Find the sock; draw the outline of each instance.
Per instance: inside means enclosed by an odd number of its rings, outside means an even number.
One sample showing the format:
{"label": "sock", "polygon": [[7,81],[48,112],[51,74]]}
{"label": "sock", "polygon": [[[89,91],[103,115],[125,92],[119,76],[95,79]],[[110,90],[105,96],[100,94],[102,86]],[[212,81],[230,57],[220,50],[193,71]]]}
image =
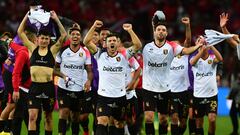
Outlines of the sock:
{"label": "sock", "polygon": [[88,126],[89,120],[88,119],[84,121],[81,121],[80,123],[81,125],[84,131],[84,132],[88,132],[89,128],[88,130]]}
{"label": "sock", "polygon": [[37,132],[34,130],[30,130],[29,132],[28,130],[28,135],[37,135]]}
{"label": "sock", "polygon": [[215,133],[209,133],[208,131],[208,135],[215,135]]}
{"label": "sock", "polygon": [[10,132],[12,128],[12,120],[7,120],[6,125],[4,131],[6,132]]}
{"label": "sock", "polygon": [[99,124],[98,124],[96,128],[96,135],[107,135],[108,133],[107,126],[106,126]]}
{"label": "sock", "polygon": [[5,120],[1,120],[0,123],[0,131],[1,133],[4,129],[4,128],[6,121]]}
{"label": "sock", "polygon": [[179,133],[184,134],[185,130],[186,130],[186,126],[182,127],[179,127]]}
{"label": "sock", "polygon": [[71,128],[72,130],[72,135],[78,135],[79,133],[80,128],[79,127],[79,122],[72,122]]}
{"label": "sock", "polygon": [[178,135],[179,133],[179,127],[180,126],[176,125],[171,124],[171,135]]}
{"label": "sock", "polygon": [[196,135],[204,135],[204,131],[203,128],[196,128]]}
{"label": "sock", "polygon": [[196,123],[195,119],[189,119],[188,123],[189,129],[189,133],[190,135],[196,132]]}
{"label": "sock", "polygon": [[66,133],[67,123],[66,125],[66,120],[63,119],[59,119],[58,128],[58,132],[61,133],[63,134],[61,135],[65,135]]}
{"label": "sock", "polygon": [[153,123],[145,123],[145,127],[146,133],[148,135],[154,135],[154,128]]}
{"label": "sock", "polygon": [[168,133],[168,129],[167,131],[168,125],[165,125],[159,124],[159,135],[164,135]]}
{"label": "sock", "polygon": [[45,130],[45,135],[52,135],[52,131],[49,131]]}

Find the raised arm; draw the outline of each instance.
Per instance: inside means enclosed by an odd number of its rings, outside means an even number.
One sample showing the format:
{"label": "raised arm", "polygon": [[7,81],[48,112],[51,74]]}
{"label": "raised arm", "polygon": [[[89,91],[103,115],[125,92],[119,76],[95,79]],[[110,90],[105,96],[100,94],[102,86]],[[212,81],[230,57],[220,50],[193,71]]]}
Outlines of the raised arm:
{"label": "raised arm", "polygon": [[185,29],[186,27],[185,32],[185,36],[184,47],[190,47],[191,45],[191,40],[192,36],[191,38],[191,32],[190,21],[189,17],[183,17],[181,20],[184,25],[185,23]]}
{"label": "raised arm", "polygon": [[[226,13],[222,13],[220,16],[220,26],[222,30],[223,33],[226,34],[230,34],[230,33],[227,28],[226,26],[227,22],[229,19],[228,18],[228,14]],[[227,41],[232,47],[236,48],[236,47],[239,43],[240,42],[238,36],[235,36],[232,38],[227,39]]]}
{"label": "raised arm", "polygon": [[66,38],[67,34],[67,33],[59,19],[56,13],[54,12],[56,11],[50,11],[51,17],[56,23],[57,24],[61,35],[57,41],[51,48],[51,52],[52,52],[55,57],[58,51],[59,51],[63,44]]}
{"label": "raised arm", "polygon": [[195,65],[197,62],[201,57],[205,49],[206,49],[206,45],[203,45],[204,39],[200,37],[199,40],[198,38],[195,44],[197,44],[194,46],[200,46],[201,47],[198,52],[196,56],[191,59],[190,62],[191,65]]}
{"label": "raised arm", "polygon": [[89,30],[85,37],[83,41],[84,45],[87,47],[91,54],[93,54],[97,52],[97,45],[96,45],[91,41],[93,37],[94,31],[95,31],[97,27],[98,28],[102,27],[103,23],[102,21],[98,20],[97,19]]}
{"label": "raised arm", "polygon": [[195,44],[197,45],[187,48],[183,48],[182,53],[182,54],[187,55],[188,55],[192,53],[202,46],[204,44]]}
{"label": "raised arm", "polygon": [[216,63],[223,61],[222,55],[221,55],[217,49],[213,46],[210,47],[210,48],[213,52],[216,57],[214,60],[215,64]]}
{"label": "raised arm", "polygon": [[129,33],[133,44],[133,51],[136,52],[142,48],[142,44],[140,40],[133,30],[132,28],[132,24],[125,23],[124,25],[123,23],[123,29]]}
{"label": "raised arm", "polygon": [[26,35],[25,31],[26,23],[28,17],[28,13],[27,13],[20,24],[17,32],[19,37],[22,41],[25,47],[26,46],[30,52],[34,52],[32,51],[38,46],[36,45],[32,42],[30,41]]}

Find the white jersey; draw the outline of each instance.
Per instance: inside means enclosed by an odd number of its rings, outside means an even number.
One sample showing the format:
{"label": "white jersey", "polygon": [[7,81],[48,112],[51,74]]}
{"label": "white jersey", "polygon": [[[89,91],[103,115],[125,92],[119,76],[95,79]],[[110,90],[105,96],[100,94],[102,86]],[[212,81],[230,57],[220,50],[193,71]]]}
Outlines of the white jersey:
{"label": "white jersey", "polygon": [[[132,80],[132,75],[131,73],[137,70],[140,66],[137,61],[134,57],[133,57],[128,60],[129,64],[128,62],[129,66],[127,68],[126,81],[126,85],[128,85]],[[131,99],[133,96],[137,97],[136,94],[135,90],[129,90],[131,91],[127,91],[126,94],[127,99]]]}
{"label": "white jersey", "polygon": [[126,56],[125,56],[121,53],[117,53],[117,55],[113,57],[109,56],[107,52],[103,52],[101,53],[99,49],[98,52],[94,55],[97,60],[98,64],[99,76],[99,85],[98,94],[102,96],[109,97],[114,97],[112,98],[121,97],[125,95],[126,95],[126,88],[125,90],[126,83],[126,79],[125,77],[127,69],[128,63],[129,53],[125,51]]}
{"label": "white jersey", "polygon": [[[193,93],[194,97],[206,98],[207,97],[212,97],[216,95],[217,95],[218,91],[217,86],[216,76],[217,64],[213,62],[215,57],[215,55],[209,55],[209,57],[205,60],[204,61],[201,57],[196,64],[192,66],[192,69],[194,77],[194,91]],[[191,59],[193,59],[192,57]]]}
{"label": "white jersey", "polygon": [[149,42],[151,43],[146,44],[143,50],[143,89],[144,89],[155,92],[164,92],[169,91],[169,81],[168,79],[169,75],[170,65],[174,57],[175,56],[181,53],[183,47],[182,47],[174,42],[170,42],[166,41],[164,45],[161,47],[157,47],[154,42]]}
{"label": "white jersey", "polygon": [[66,84],[63,78],[59,78],[58,85],[60,88],[71,91],[82,91],[86,78],[85,74],[84,76],[85,65],[87,65],[91,64],[91,58],[90,53],[86,48],[80,47],[80,48],[77,52],[73,52],[70,48],[71,47],[67,47],[66,49],[62,51],[62,53],[59,52],[57,55],[56,60],[57,63],[60,63],[60,70],[63,74],[67,76],[72,79],[68,82],[68,87],[66,87]]}
{"label": "white jersey", "polygon": [[169,80],[169,84],[171,92],[175,93],[180,92],[186,91],[188,88],[190,84],[189,82],[188,71],[188,55],[186,55],[180,56],[182,55],[179,55],[175,56],[171,64],[170,69]]}

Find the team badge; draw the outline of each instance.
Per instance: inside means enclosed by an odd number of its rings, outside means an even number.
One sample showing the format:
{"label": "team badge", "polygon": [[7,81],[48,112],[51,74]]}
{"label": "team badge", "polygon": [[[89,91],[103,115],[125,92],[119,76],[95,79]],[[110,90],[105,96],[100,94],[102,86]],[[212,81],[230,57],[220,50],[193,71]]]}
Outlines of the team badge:
{"label": "team badge", "polygon": [[166,49],[164,49],[163,52],[163,54],[167,55],[168,54],[168,50]]}
{"label": "team badge", "polygon": [[79,56],[82,57],[83,55],[82,51],[81,53],[80,51]]}
{"label": "team badge", "polygon": [[180,53],[178,56],[177,54],[177,58],[180,59],[181,57]]}
{"label": "team badge", "polygon": [[32,101],[30,99],[29,104],[30,105],[32,105]]}
{"label": "team badge", "polygon": [[60,100],[59,102],[62,106],[63,104],[63,100]]}
{"label": "team badge", "polygon": [[120,57],[116,57],[116,59],[118,62],[122,59]]}
{"label": "team badge", "polygon": [[208,60],[208,64],[212,64],[213,61],[212,60]]}

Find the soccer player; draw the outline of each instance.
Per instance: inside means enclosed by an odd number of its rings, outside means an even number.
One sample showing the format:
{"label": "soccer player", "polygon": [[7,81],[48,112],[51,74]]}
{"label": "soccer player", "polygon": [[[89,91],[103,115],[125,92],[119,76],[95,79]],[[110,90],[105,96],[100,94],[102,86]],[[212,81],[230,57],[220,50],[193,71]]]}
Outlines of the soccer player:
{"label": "soccer player", "polygon": [[146,122],[145,126],[146,128],[146,134],[154,134],[154,128],[153,124],[154,118],[154,112],[157,111],[159,115],[159,119],[160,123],[159,128],[159,135],[167,134],[168,120],[167,122],[169,100],[170,98],[169,78],[170,65],[174,57],[180,54],[189,54],[198,49],[201,45],[192,46],[194,47],[185,48],[174,42],[167,41],[166,37],[168,34],[166,24],[162,21],[153,24],[154,41],[151,42],[145,45],[143,49],[143,81],[142,88],[143,86],[144,104],[144,110]]}
{"label": "soccer player", "polygon": [[[81,33],[79,24],[74,24],[72,28],[70,28],[70,45],[63,47],[58,54],[56,58],[56,66],[55,70],[58,72],[61,77],[58,82],[58,90],[59,112],[59,134],[64,135],[66,134],[66,121],[69,116],[71,111],[73,115],[72,122],[73,124],[77,123],[76,125],[77,127],[72,127],[72,134],[77,135],[80,129],[76,130],[79,126],[79,113],[82,114],[82,109],[85,101],[85,91],[89,92],[93,76],[92,72],[90,52],[84,47],[80,44],[81,38]],[[85,82],[84,76],[84,72],[85,68],[87,72],[87,81]]]}
{"label": "soccer player", "polygon": [[126,51],[125,55],[118,53],[118,39],[117,35],[113,34],[107,35],[106,40],[107,52],[100,52],[96,45],[91,42],[92,36],[96,28],[100,28],[103,24],[100,20],[96,20],[93,25],[88,32],[84,40],[84,44],[90,49],[88,50],[94,50],[98,62],[99,78],[98,100],[97,105],[97,109],[96,109],[98,125],[97,124],[96,135],[104,135],[108,134],[107,126],[109,122],[111,116],[114,120],[115,129],[110,131],[110,134],[114,134],[116,135],[120,134],[124,134],[124,128],[123,130],[124,125],[123,121],[124,121],[125,110],[126,100],[125,77],[126,71],[128,64],[128,60],[136,51],[140,49],[142,45],[140,41],[132,29],[132,24],[123,24],[123,29],[129,33],[133,42],[133,46]]}
{"label": "soccer player", "polygon": [[[194,109],[194,114],[196,117],[196,134],[199,135],[204,135],[203,124],[204,118],[203,120],[204,115],[208,115],[209,126],[208,131],[208,135],[215,135],[216,124],[217,108],[218,104],[217,95],[218,91],[216,77],[217,63],[223,60],[222,56],[214,46],[207,47],[207,45],[205,39],[201,36],[196,40],[195,44],[197,45],[200,44],[204,45],[200,48],[199,47],[198,53],[194,57],[190,59],[190,64],[192,65],[192,69],[194,77],[194,91],[193,93],[194,97],[193,101]],[[210,48],[213,52],[213,54],[208,53]]]}
{"label": "soccer player", "polygon": [[[174,57],[170,67],[170,72],[169,85],[171,92],[171,105],[170,109],[171,117],[171,134],[174,135],[183,135],[186,129],[186,124],[188,115],[189,103],[190,102],[188,96],[189,92],[188,91],[189,84],[188,71],[188,55],[182,55],[180,54]],[[185,23],[186,29],[186,38],[183,45],[184,47],[188,47],[191,46],[191,36],[190,19],[187,17],[183,17],[181,20],[184,25]]]}
{"label": "soccer player", "polygon": [[[235,60],[235,63],[233,67],[233,71],[231,74],[230,81],[231,87],[231,91],[229,97],[229,98],[233,100],[231,107],[230,112],[231,121],[233,126],[233,130],[231,134],[232,135],[236,135],[240,134],[238,132],[239,127],[238,118],[238,114],[240,113],[239,109],[240,103],[239,99],[240,95],[240,74],[239,68],[240,70],[240,63],[238,59],[237,61],[237,56],[233,56]],[[226,26],[229,19],[228,18],[228,14],[226,13],[222,13],[220,16],[220,26],[224,34],[230,34]],[[227,40],[227,41],[232,47],[238,49],[236,50],[240,51],[240,41],[238,35],[235,35],[234,37]]]}
{"label": "soccer player", "polygon": [[28,14],[28,12],[25,16],[20,25],[18,29],[18,35],[23,42],[23,43],[28,49],[31,54],[30,61],[30,73],[32,82],[31,87],[29,91],[29,98],[28,102],[29,112],[29,119],[28,134],[33,135],[37,134],[36,131],[36,121],[42,104],[43,109],[45,112],[45,135],[49,135],[52,134],[52,125],[53,127],[52,118],[52,113],[54,105],[55,98],[55,94],[53,80],[53,69],[55,62],[55,57],[57,53],[61,47],[67,34],[65,30],[54,11],[50,11],[51,17],[55,22],[58,26],[61,35],[55,44],[50,47],[50,33],[45,29],[41,29],[38,34],[37,44],[32,43],[27,37],[25,32],[24,32]]}

